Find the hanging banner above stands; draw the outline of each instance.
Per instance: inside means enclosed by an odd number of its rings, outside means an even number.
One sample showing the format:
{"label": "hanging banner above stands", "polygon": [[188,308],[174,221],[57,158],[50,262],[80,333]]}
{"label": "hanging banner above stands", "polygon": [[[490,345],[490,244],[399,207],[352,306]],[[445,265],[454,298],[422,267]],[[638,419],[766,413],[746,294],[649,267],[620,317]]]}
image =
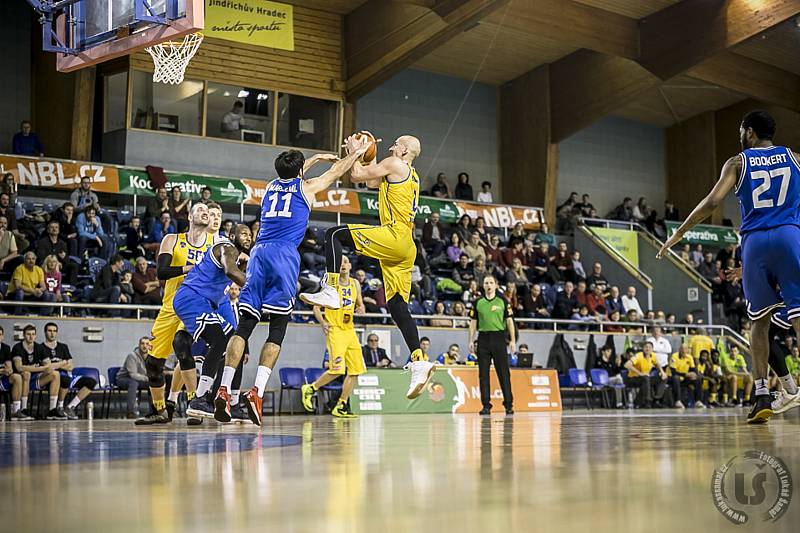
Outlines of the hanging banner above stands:
{"label": "hanging banner above stands", "polygon": [[[154,192],[149,176],[145,169],[105,164],[8,155],[0,155],[0,173],[11,172],[22,186],[71,190],[78,187],[81,177],[87,176],[92,179],[95,192],[116,193],[141,196],[153,196]],[[443,223],[456,223],[462,215],[467,214],[474,218],[483,217],[490,228],[511,228],[520,221],[527,230],[538,230],[543,219],[543,211],[538,208],[450,200],[423,196],[419,202],[416,219],[422,223],[434,212],[438,212]],[[211,199],[222,204],[239,204],[260,206],[268,181],[249,178],[232,178],[165,171],[166,188],[179,187],[183,193],[194,199],[199,198],[202,190],[207,187],[211,190]],[[313,206],[315,211],[374,217],[378,217],[378,197],[376,192],[360,189],[331,189],[317,194]]]}
{"label": "hanging banner above stands", "polygon": [[[735,229],[731,227],[707,225],[698,225],[684,235],[680,243],[699,244],[719,248],[732,244],[738,245],[739,241],[739,237]],[[672,236],[681,223],[666,221],[667,237]]]}
{"label": "hanging banner above stands", "polygon": [[639,264],[638,253],[638,234],[634,231],[609,228],[601,228],[593,227],[592,231],[606,243],[615,250],[631,264],[638,269]]}
{"label": "hanging banner above stands", "polygon": [[263,0],[206,0],[204,35],[211,37],[234,41],[246,44],[294,51],[293,17],[293,5]]}

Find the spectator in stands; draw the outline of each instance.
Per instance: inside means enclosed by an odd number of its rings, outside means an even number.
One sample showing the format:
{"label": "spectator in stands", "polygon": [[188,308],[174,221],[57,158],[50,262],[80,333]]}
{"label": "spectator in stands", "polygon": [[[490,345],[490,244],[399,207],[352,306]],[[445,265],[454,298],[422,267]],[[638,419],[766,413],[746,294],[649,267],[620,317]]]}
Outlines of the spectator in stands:
{"label": "spectator in stands", "polygon": [[632,309],[627,312],[625,316],[624,321],[628,323],[634,323],[633,325],[629,325],[625,327],[625,333],[642,334],[643,332],[643,327],[638,323],[640,320],[640,316],[635,309]]}
{"label": "spectator in stands", "polygon": [[545,242],[540,242],[537,248],[534,249],[528,260],[530,278],[533,283],[546,283],[550,284],[554,283],[554,277],[551,272],[551,259],[549,255],[549,245]]}
{"label": "spectator in stands", "polygon": [[9,195],[10,203],[11,206],[16,206],[17,202],[18,194],[18,186],[15,179],[14,175],[10,172],[6,172],[3,176],[0,185],[0,192],[4,193]]}
{"label": "spectator in stands", "polygon": [[473,230],[479,234],[480,244],[485,247],[488,245],[489,239],[488,240],[489,235],[484,217],[478,216],[475,220],[474,226]]}
{"label": "spectator in stands", "polygon": [[78,256],[78,235],[74,210],[74,205],[69,202],[65,202],[62,206],[55,210],[51,218],[59,222],[59,237],[67,243],[69,255],[74,256]]}
{"label": "spectator in stands", "polygon": [[[452,327],[453,324],[452,320],[441,318],[433,318],[429,320],[429,325],[433,327]],[[446,310],[445,305],[442,301],[436,301],[434,308],[433,315],[441,316],[445,316],[447,314]]]}
{"label": "spectator in stands", "polygon": [[42,263],[44,275],[46,291],[52,294],[56,302],[62,302],[69,303],[71,300],[69,295],[63,291],[62,279],[62,274],[60,271],[60,263],[56,255],[48,255]]}
{"label": "spectator in stands", "polygon": [[17,246],[20,251],[26,251],[29,245],[29,242],[25,235],[20,231],[17,221],[15,210],[13,204],[10,203],[10,196],[6,193],[0,193],[0,216],[6,216],[8,223],[8,228],[15,237]]}
{"label": "spectator in stands", "polygon": [[185,231],[188,227],[188,216],[192,204],[190,196],[183,198],[181,189],[177,186],[172,187],[169,202],[169,208],[171,217],[176,225],[178,231],[181,232]]}
{"label": "spectator in stands", "polygon": [[436,182],[431,188],[431,195],[438,198],[450,198],[450,193],[446,178],[446,174],[442,172],[437,174]]}
{"label": "spectator in stands", "polygon": [[576,290],[575,294],[579,305],[585,305],[587,297],[587,286],[585,281],[581,280],[576,282]]}
{"label": "spectator in stands", "polygon": [[141,256],[136,259],[132,282],[135,294],[132,303],[148,305],[160,305],[162,301],[162,297],[160,288],[160,284],[155,272],[155,268],[149,268],[148,261]]}
{"label": "spectator in stands", "polygon": [[325,266],[325,257],[321,254],[322,248],[321,244],[317,242],[317,237],[314,231],[311,227],[307,227],[304,237],[298,249],[301,256],[301,264],[303,269],[315,271],[324,270]]}
{"label": "spectator in stands", "polygon": [[793,377],[796,382],[800,381],[800,350],[797,346],[793,346],[790,352],[785,356],[785,360],[789,374]]}
{"label": "spectator in stands", "polygon": [[474,193],[469,181],[469,175],[465,172],[460,172],[457,177],[458,181],[454,193],[454,198],[460,200],[474,201]]}
{"label": "spectator in stands", "polygon": [[666,370],[670,363],[670,358],[673,352],[671,344],[667,338],[664,335],[661,327],[656,326],[651,329],[652,335],[645,340],[653,345],[653,351],[660,367],[661,368]]}
{"label": "spectator in stands", "polygon": [[[57,405],[57,410],[62,413],[70,420],[77,420],[78,416],[75,411],[82,401],[89,396],[98,383],[94,378],[83,376],[73,378],[72,373],[74,368],[72,355],[67,344],[58,341],[58,327],[53,321],[44,325],[45,340],[41,345],[45,354],[49,359],[52,367],[60,376],[60,384]],[[65,398],[70,390],[78,391],[66,407],[64,406]]]}
{"label": "spectator in stands", "polygon": [[[612,345],[605,345],[600,348],[600,356],[595,363],[595,367],[606,371],[609,377],[609,385],[620,385],[624,384],[624,379],[621,372],[623,368],[623,362],[621,354],[614,355]],[[619,408],[623,406],[622,388],[614,388],[616,400],[616,407]]]}
{"label": "spectator in stands", "polygon": [[508,247],[503,253],[503,264],[510,268],[513,264],[514,259],[519,259],[524,270],[527,266],[524,250],[524,240],[517,238],[518,239],[513,239]]}
{"label": "spectator in stands", "polygon": [[164,212],[161,215],[159,220],[153,223],[150,233],[146,239],[147,242],[143,245],[146,251],[152,254],[156,254],[164,237],[167,234],[177,233],[177,229],[171,218],[170,212]]}
{"label": "spectator in stands", "polygon": [[95,207],[91,205],[86,208],[84,212],[79,214],[76,219],[76,226],[78,233],[78,256],[83,258],[85,251],[89,248],[93,248],[97,250],[97,255],[103,259],[107,259],[111,251],[110,241],[104,231],[102,225],[97,217],[97,212]]}
{"label": "spectator in stands", "polygon": [[587,304],[580,304],[577,312],[570,317],[571,320],[583,322],[586,325],[570,324],[568,330],[579,330],[586,331],[590,329],[590,324],[595,324],[597,321],[596,317],[590,314]]}
{"label": "spectator in stands", "polygon": [[686,243],[681,246],[680,252],[678,254],[682,260],[694,266],[691,257],[691,249],[690,244]]}
{"label": "spectator in stands", "polygon": [[[524,307],[521,299],[519,296],[520,291],[515,284],[508,284],[505,291],[502,295],[508,303],[512,311],[515,316],[522,316],[524,313]],[[462,326],[462,324],[456,321],[455,326]]]}
{"label": "spectator in stands", "polygon": [[602,264],[598,262],[594,262],[592,266],[592,271],[586,279],[587,283],[590,287],[593,285],[600,288],[600,289],[604,294],[608,287],[608,282],[602,272]]}
{"label": "spectator in stands", "polygon": [[23,404],[23,393],[28,391],[30,379],[30,372],[18,373],[14,371],[13,360],[10,346],[4,343],[4,330],[0,325],[0,391],[10,393],[11,407],[10,420],[15,421],[28,421],[34,419],[27,414],[27,394],[24,395],[24,407]]}
{"label": "spectator in stands", "polygon": [[581,202],[576,204],[574,206],[579,212],[580,216],[586,217],[590,217],[591,213],[595,209],[593,205],[590,200],[590,194],[583,194],[582,197]]}
{"label": "spectator in stands", "polygon": [[[468,317],[468,312],[462,301],[457,301],[451,306],[450,315],[456,317]],[[468,321],[462,320],[453,320],[453,327],[465,327],[468,325]]]}
{"label": "spectator in stands", "polygon": [[579,204],[579,195],[577,192],[573,191],[565,202],[558,207],[559,211],[562,208],[566,207],[571,210],[575,208],[575,206]]}
{"label": "spectator in stands", "polygon": [[439,256],[445,248],[446,244],[446,232],[444,226],[440,221],[440,215],[438,211],[433,211],[423,227],[422,236],[422,242],[424,247],[432,257]]}
{"label": "spectator in stands", "polygon": [[[613,324],[611,325],[604,326],[604,330],[611,333],[614,332],[620,333],[624,332],[624,327],[620,325]],[[609,313],[608,320],[613,323],[620,322],[621,320],[621,312],[617,309]]]}
{"label": "spectator in stands", "polygon": [[622,203],[615,208],[608,216],[609,219],[616,220],[629,221],[633,220],[633,200],[629,197],[625,197]]}
{"label": "spectator in stands", "polygon": [[367,336],[367,345],[362,347],[362,352],[366,366],[368,367],[385,368],[394,366],[391,360],[384,349],[379,346],[379,340],[378,336],[372,333]]}
{"label": "spectator in stands", "polygon": [[0,215],[0,270],[6,272],[12,271],[18,263],[17,259],[19,255],[15,237],[8,228],[8,219],[4,216]]}
{"label": "spectator in stands", "polygon": [[147,376],[147,371],[145,362],[151,350],[151,343],[149,337],[141,337],[137,347],[132,352],[128,354],[123,365],[119,370],[116,377],[116,385],[120,388],[127,391],[127,419],[135,419],[139,417],[138,407],[136,399],[139,390],[147,390],[149,382]]}
{"label": "spectator in stands", "polygon": [[[725,315],[727,318],[731,327],[738,331],[746,316],[746,303],[740,279],[732,281],[726,276],[721,285],[721,292]],[[734,266],[734,258],[729,258],[727,268],[731,270]]]}
{"label": "spectator in stands", "polygon": [[734,260],[733,266],[735,266],[735,253],[736,245],[729,243],[716,254],[716,260],[720,262],[724,266],[726,266],[726,270],[730,260]]}
{"label": "spectator in stands", "polygon": [[[58,371],[54,370],[49,358],[49,354],[45,351],[41,345],[36,343],[36,327],[28,323],[23,329],[23,340],[14,345],[11,354],[15,371],[21,374],[27,373],[37,383],[39,390],[48,390],[50,407],[47,416],[47,420],[66,420],[66,415],[57,409],[57,405],[60,386],[60,375]],[[29,415],[26,409],[28,399],[25,395],[26,391],[23,389],[22,405],[24,414]]]}
{"label": "spectator in stands", "polygon": [[235,225],[234,221],[230,219],[223,220],[222,226],[220,232],[221,235],[226,237],[232,240],[235,238],[234,233],[234,229]]}
{"label": "spectator in stands", "polygon": [[436,359],[435,364],[442,365],[455,365],[460,363],[460,346],[455,343],[450,345],[447,351],[439,355]]}
{"label": "spectator in stands", "polygon": [[[120,303],[125,304],[131,303],[128,299],[122,292],[120,285],[120,272],[123,267],[123,261],[122,257],[118,255],[114,255],[109,260],[107,264],[100,270],[92,290],[91,297],[92,302],[99,303],[116,304]],[[109,310],[109,316],[119,316],[120,312],[117,310]]]}
{"label": "spectator in stands", "polygon": [[46,226],[46,235],[37,241],[36,246],[36,256],[39,263],[44,262],[47,257],[52,256],[56,257],[60,265],[59,269],[62,275],[62,281],[71,285],[75,285],[77,281],[77,266],[69,260],[67,243],[60,236],[61,231],[59,222],[55,220],[51,219]]}
{"label": "spectator in stands", "polygon": [[420,339],[420,349],[423,355],[423,360],[429,361],[430,340],[426,335]]}
{"label": "spectator in stands", "polygon": [[[31,251],[25,253],[23,263],[15,268],[6,294],[16,301],[26,301],[49,302],[55,301],[55,297],[52,293],[48,292],[45,283],[44,272],[40,267],[36,265],[36,255]],[[52,314],[52,307],[41,307],[41,314],[46,315]],[[18,307],[16,313],[23,314],[23,307]]]}
{"label": "spectator in stands", "polygon": [[477,200],[478,202],[487,203],[493,203],[493,196],[491,190],[492,187],[490,182],[484,180],[481,185],[481,189],[482,189],[480,193],[478,193]]}
{"label": "spectator in stands", "polygon": [[[640,388],[637,397],[637,403],[640,407],[651,408],[654,400],[659,401],[663,399],[665,388],[664,382],[667,378],[665,371],[659,367],[655,355],[652,351],[652,344],[645,342],[642,352],[639,352],[624,364],[629,373],[625,382],[626,386]],[[656,373],[651,373],[654,369]]]}
{"label": "spectator in stands", "polygon": [[612,286],[609,291],[609,294],[606,300],[605,306],[607,311],[609,315],[615,311],[619,311],[621,315],[624,312],[624,306],[620,296],[619,288],[615,286]]}
{"label": "spectator in stands", "polygon": [[499,236],[495,234],[491,234],[489,237],[489,243],[485,250],[486,253],[487,265],[493,267],[499,271],[504,270],[506,266],[504,260],[503,251],[500,245],[500,240]]}
{"label": "spectator in stands", "polygon": [[489,272],[486,267],[486,263],[485,258],[481,257],[477,257],[473,265],[473,273],[474,279],[478,282],[478,286],[482,288],[484,277],[489,274]]}
{"label": "spectator in stands", "polygon": [[362,299],[364,303],[366,313],[380,313],[381,310],[374,296],[374,291],[369,286],[366,272],[362,269],[355,270],[355,278],[361,286],[362,292]]}
{"label": "spectator in stands", "polygon": [[206,205],[213,202],[212,198],[211,200],[212,193],[211,189],[209,187],[205,187],[201,190],[201,194],[199,200],[197,201]]}
{"label": "spectator in stands", "polygon": [[557,210],[556,215],[556,220],[555,233],[562,235],[572,235],[578,222],[573,210],[572,207],[564,205]]}
{"label": "spectator in stands", "polygon": [[564,290],[557,295],[556,301],[553,310],[552,317],[558,319],[569,319],[572,315],[578,311],[579,305],[577,298],[574,292],[574,284],[570,281],[566,281],[564,285]]}
{"label": "spectator in stands", "polygon": [[[525,314],[528,318],[545,319],[550,318],[550,313],[539,284],[533,284],[523,297],[523,307]],[[538,323],[533,325],[535,329],[539,329],[545,327],[545,324],[540,324]]]}
{"label": "spectator in stands", "polygon": [[586,280],[586,273],[581,260],[581,254],[579,250],[574,250],[572,253],[572,263],[573,269],[575,273],[576,279],[581,280]]}
{"label": "spectator in stands", "polygon": [[555,235],[550,232],[549,225],[545,222],[541,222],[539,230],[535,235],[534,242],[537,243],[545,243],[549,246],[556,247],[556,239]]}
{"label": "spectator in stands", "polygon": [[589,286],[591,292],[586,295],[585,302],[589,309],[590,313],[595,314],[599,308],[602,308],[602,312],[604,315],[606,311],[605,302],[606,300],[602,290],[599,286],[591,284]]}
{"label": "spectator in stands", "polygon": [[470,281],[475,280],[472,265],[469,264],[469,258],[466,253],[462,253],[459,258],[459,260],[454,269],[452,275],[452,279],[461,286],[462,290],[466,290],[468,288]]}
{"label": "spectator in stands", "polygon": [[98,213],[100,209],[99,199],[92,189],[92,183],[91,178],[85,176],[81,178],[79,187],[74,190],[73,191],[70,196],[70,203],[75,207],[75,212],[79,214],[84,212],[88,207],[93,206]]}
{"label": "spectator in stands", "polygon": [[522,222],[516,222],[513,227],[510,233],[508,238],[508,242],[509,246],[516,240],[522,241],[524,242],[527,236],[524,228]]}
{"label": "spectator in stands", "polygon": [[125,249],[120,251],[120,254],[127,259],[132,259],[132,258],[146,253],[144,246],[146,238],[145,232],[141,224],[141,218],[133,215],[128,226],[124,230],[126,242]]}
{"label": "spectator in stands", "polygon": [[126,297],[127,303],[132,303],[135,296],[135,292],[132,281],[133,276],[133,272],[127,270],[123,270],[120,274],[120,286],[122,295]]}
{"label": "spectator in stands", "polygon": [[636,288],[630,285],[627,290],[626,294],[621,297],[622,306],[627,315],[631,310],[637,311],[637,317],[640,318],[644,315],[644,313],[636,295]]}
{"label": "spectator in stands", "polygon": [[665,200],[665,204],[664,221],[681,221],[678,210],[675,206],[674,203],[669,200]]}
{"label": "spectator in stands", "polygon": [[472,222],[472,218],[467,214],[463,214],[459,219],[454,229],[454,231],[458,233],[462,243],[467,243],[473,231]]}
{"label": "spectator in stands", "polygon": [[155,190],[155,196],[147,201],[144,217],[146,224],[153,220],[159,219],[162,213],[170,211],[169,198],[166,189],[162,187],[160,187]]}
{"label": "spectator in stands", "polygon": [[523,267],[521,259],[519,257],[515,257],[512,261],[511,266],[506,272],[505,277],[505,281],[507,285],[514,285],[517,290],[524,289],[528,283],[527,275]]}
{"label": "spectator in stands", "polygon": [[570,281],[574,283],[576,281],[576,277],[571,258],[568,253],[565,242],[561,242],[555,255],[552,259],[551,263],[558,273],[559,279],[556,281]]}
{"label": "spectator in stands", "polygon": [[704,255],[704,260],[698,265],[697,270],[698,274],[711,283],[715,291],[719,290],[721,287],[721,280],[719,271],[715,263],[714,257],[711,252],[706,252]]}
{"label": "spectator in stands", "polygon": [[479,257],[486,258],[486,253],[484,248],[480,241],[480,235],[477,231],[473,231],[470,236],[468,242],[463,246],[463,251],[468,257],[470,262],[474,262]]}
{"label": "spectator in stands", "polygon": [[446,253],[449,260],[454,263],[458,263],[463,252],[462,245],[462,241],[460,237],[458,232],[452,232],[450,239],[450,244],[447,248]]}
{"label": "spectator in stands", "polygon": [[[703,380],[701,375],[697,371],[695,360],[688,354],[688,348],[685,344],[681,344],[679,351],[671,355],[669,384],[672,389],[675,400],[675,407],[680,408],[684,408],[684,393],[688,393],[689,399],[686,404],[693,403],[695,407],[701,408],[705,407],[702,401],[702,395]],[[707,353],[704,349],[703,353]]]}
{"label": "spectator in stands", "polygon": [[462,299],[467,309],[471,309],[476,301],[482,296],[482,291],[480,288],[476,279],[472,279],[469,284],[469,286],[462,295]]}
{"label": "spectator in stands", "polygon": [[702,244],[697,244],[694,251],[692,251],[691,256],[691,261],[695,268],[699,267],[699,266],[704,260],[703,248]]}
{"label": "spectator in stands", "polygon": [[32,131],[32,126],[31,122],[27,120],[23,120],[20,125],[20,131],[13,136],[12,141],[12,153],[17,155],[34,156],[44,157],[44,147],[38,135]]}
{"label": "spectator in stands", "polygon": [[651,214],[651,210],[648,205],[645,197],[640,197],[637,203],[633,208],[632,213],[633,219],[641,223],[645,221]]}
{"label": "spectator in stands", "polygon": [[225,113],[221,119],[220,130],[225,138],[239,140],[243,140],[241,136],[241,131],[245,126],[245,121],[243,115],[244,103],[238,100],[233,103],[232,109]]}

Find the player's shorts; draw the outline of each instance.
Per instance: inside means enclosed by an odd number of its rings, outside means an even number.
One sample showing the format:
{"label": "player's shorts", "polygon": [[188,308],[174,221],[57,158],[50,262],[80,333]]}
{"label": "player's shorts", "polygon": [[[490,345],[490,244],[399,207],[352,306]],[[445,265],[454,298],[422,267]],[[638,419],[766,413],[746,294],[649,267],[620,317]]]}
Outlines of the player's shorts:
{"label": "player's shorts", "polygon": [[3,375],[4,376],[0,376],[0,392],[10,392],[12,387],[10,382],[7,376]]}
{"label": "player's shorts", "polygon": [[331,328],[330,332],[326,340],[326,345],[329,356],[329,367],[328,372],[332,374],[341,375],[346,373],[349,375],[357,375],[364,374],[366,370],[361,346],[357,336],[353,329],[347,329]]}
{"label": "player's shorts", "polygon": [[171,301],[165,301],[162,305],[151,331],[152,343],[152,349],[150,353],[153,357],[160,359],[167,359],[173,350],[172,345],[175,334],[178,330],[183,328],[183,324],[175,312]]}
{"label": "player's shorts", "polygon": [[771,317],[771,322],[782,329],[787,330],[792,329],[792,325],[790,320],[788,316],[788,310],[785,308],[781,308],[774,311]]}
{"label": "player's shorts", "polygon": [[374,226],[355,224],[347,224],[354,242],[358,253],[378,260],[381,267],[387,302],[397,293],[408,303],[411,289],[411,274],[416,257],[417,251],[413,236],[413,231],[396,224]]}
{"label": "player's shorts", "polygon": [[742,280],[748,314],[751,320],[760,319],[780,307],[786,306],[788,319],[800,317],[800,227],[792,225],[785,225],[774,228],[745,233],[742,238]]}
{"label": "player's shorts", "polygon": [[221,303],[217,311],[220,316],[229,324],[235,329],[238,324],[238,316],[231,303],[230,300],[227,299]]}
{"label": "player's shorts", "polygon": [[251,250],[247,268],[245,285],[241,290],[239,301],[239,314],[246,313],[260,319],[263,314],[271,313],[280,314],[290,314],[294,307],[300,268],[300,257],[296,248],[291,243],[275,242],[257,244]]}
{"label": "player's shorts", "polygon": [[203,297],[189,287],[183,286],[177,291],[173,301],[173,308],[186,330],[192,337],[195,342],[200,339],[206,327],[213,324],[219,324],[226,335],[233,331],[233,326],[225,320],[219,312],[220,305],[216,302]]}
{"label": "player's shorts", "polygon": [[60,387],[63,389],[79,390],[85,387],[91,390],[93,390],[97,384],[96,380],[87,376],[76,376],[64,371],[60,371]]}

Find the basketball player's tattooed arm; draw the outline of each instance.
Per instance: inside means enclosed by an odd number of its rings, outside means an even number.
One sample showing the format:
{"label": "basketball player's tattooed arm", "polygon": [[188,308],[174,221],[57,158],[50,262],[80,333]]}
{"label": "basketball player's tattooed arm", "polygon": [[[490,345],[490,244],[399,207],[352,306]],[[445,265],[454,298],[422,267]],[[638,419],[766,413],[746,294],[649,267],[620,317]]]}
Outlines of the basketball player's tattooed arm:
{"label": "basketball player's tattooed arm", "polygon": [[303,167],[303,175],[312,167],[316,164],[323,161],[328,161],[333,163],[339,160],[338,156],[334,154],[315,154],[306,160]]}
{"label": "basketball player's tattooed arm", "polygon": [[359,142],[352,153],[332,165],[330,169],[318,177],[305,180],[302,182],[303,191],[307,198],[313,198],[316,193],[325,190],[338,180],[343,174],[352,168],[357,160],[367,149],[367,141],[365,138],[363,142]]}
{"label": "basketball player's tattooed arm", "polygon": [[377,163],[374,160],[370,163],[366,165],[359,163],[353,166],[351,170],[351,181],[354,183],[366,183],[368,187],[375,188],[379,186],[381,178],[395,176],[404,179],[409,171],[408,166],[398,157],[394,156],[390,156]]}
{"label": "basketball player's tattooed arm", "polygon": [[225,245],[216,248],[214,252],[215,254],[219,254],[226,276],[233,282],[240,286],[244,286],[246,281],[246,276],[239,268],[237,264],[240,256],[240,253],[235,246]]}
{"label": "basketball player's tattooed arm", "polygon": [[179,266],[170,266],[172,259],[172,251],[176,243],[177,235],[173,234],[167,234],[162,240],[159,250],[157,262],[157,275],[158,279],[163,281],[183,275],[190,271],[193,265]]}
{"label": "basketball player's tattooed arm", "polygon": [[722,169],[720,178],[705,198],[701,200],[692,212],[670,238],[666,241],[657,254],[658,259],[662,257],[674,246],[680,241],[685,233],[708,217],[715,209],[721,205],[725,198],[737,184],[741,170],[741,158],[737,155],[727,160]]}

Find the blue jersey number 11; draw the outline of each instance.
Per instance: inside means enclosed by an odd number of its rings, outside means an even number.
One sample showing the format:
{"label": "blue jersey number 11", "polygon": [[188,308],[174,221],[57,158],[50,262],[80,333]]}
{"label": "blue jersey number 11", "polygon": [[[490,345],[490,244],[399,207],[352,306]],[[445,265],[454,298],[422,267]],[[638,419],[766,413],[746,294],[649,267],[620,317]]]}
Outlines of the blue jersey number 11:
{"label": "blue jersey number 11", "polygon": [[[291,203],[292,193],[290,192],[281,195],[277,192],[271,195],[267,198],[270,202],[270,209],[263,215],[268,218],[281,217],[290,218],[292,214],[289,208]],[[281,211],[276,211],[279,200],[279,196],[283,203]]]}

